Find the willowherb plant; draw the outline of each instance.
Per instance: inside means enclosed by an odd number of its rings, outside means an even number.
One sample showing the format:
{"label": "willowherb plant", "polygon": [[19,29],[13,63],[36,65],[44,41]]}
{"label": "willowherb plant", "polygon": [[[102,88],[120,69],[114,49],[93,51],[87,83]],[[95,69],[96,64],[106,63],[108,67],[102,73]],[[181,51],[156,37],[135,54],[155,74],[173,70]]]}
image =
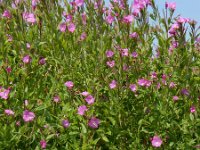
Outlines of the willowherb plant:
{"label": "willowherb plant", "polygon": [[0,101],[0,149],[115,149],[152,149],[156,148],[167,149],[190,149],[199,148],[200,140],[200,120],[199,116],[200,92],[200,45],[199,28],[197,22],[189,18],[174,15],[176,8],[176,2],[166,2],[162,16],[153,0],[134,0],[131,4],[122,0],[112,0],[107,4],[100,0],[75,0],[71,1],[63,0],[53,0],[49,1],[39,0],[0,0],[0,7],[1,18],[0,23]]}

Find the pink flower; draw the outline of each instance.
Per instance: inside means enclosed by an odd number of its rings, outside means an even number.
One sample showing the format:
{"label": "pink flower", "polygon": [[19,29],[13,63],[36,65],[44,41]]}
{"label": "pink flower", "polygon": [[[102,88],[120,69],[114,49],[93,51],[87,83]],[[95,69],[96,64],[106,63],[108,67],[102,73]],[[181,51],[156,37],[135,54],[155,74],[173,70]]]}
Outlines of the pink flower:
{"label": "pink flower", "polygon": [[169,30],[169,32],[171,35],[175,35],[180,26],[178,23],[174,23],[174,25],[173,23]]}
{"label": "pink flower", "polygon": [[113,20],[114,22],[114,18],[110,13],[107,17],[106,15],[106,21],[108,24],[112,24]]}
{"label": "pink flower", "polygon": [[67,12],[63,12],[63,16],[65,17],[66,21],[67,22],[71,22],[73,18],[74,17],[70,14],[65,13]]}
{"label": "pink flower", "polygon": [[13,41],[13,37],[10,35],[8,34],[6,35],[8,39],[8,42],[12,42]]}
{"label": "pink flower", "polygon": [[22,60],[25,64],[29,64],[31,62],[32,58],[28,55],[24,56]]}
{"label": "pink flower", "polygon": [[137,32],[134,32],[130,34],[129,37],[132,38],[137,38],[138,36]]}
{"label": "pink flower", "polygon": [[16,123],[16,126],[20,126],[21,124],[20,120],[19,122],[18,120]]}
{"label": "pink flower", "polygon": [[68,120],[64,120],[63,119],[62,124],[64,128],[68,128],[70,126],[70,122]]}
{"label": "pink flower", "polygon": [[100,121],[98,118],[93,117],[89,120],[88,125],[88,126],[94,129],[97,129],[99,127]]}
{"label": "pink flower", "polygon": [[8,74],[11,73],[12,70],[11,67],[7,67],[6,70],[6,71]]}
{"label": "pink flower", "polygon": [[29,103],[28,100],[25,100],[24,102],[25,106],[28,106]]}
{"label": "pink flower", "polygon": [[80,106],[78,108],[78,114],[80,115],[84,115],[85,111],[87,111],[88,110],[86,106],[84,105]]}
{"label": "pink flower", "polygon": [[10,109],[6,109],[5,108],[4,113],[9,116],[14,115],[14,111],[13,111]]}
{"label": "pink flower", "polygon": [[151,75],[151,76],[152,79],[156,79],[157,77],[157,73],[156,72],[152,72]]}
{"label": "pink flower", "polygon": [[95,99],[92,95],[88,95],[85,99],[86,102],[90,105],[94,103]]}
{"label": "pink flower", "polygon": [[60,97],[57,95],[53,97],[53,101],[56,103],[58,103],[60,101]]}
{"label": "pink flower", "polygon": [[114,54],[114,52],[110,50],[107,50],[106,53],[107,58],[109,58],[113,56]]}
{"label": "pink flower", "polygon": [[109,85],[110,89],[112,89],[116,88],[117,84],[118,83],[114,80],[112,80],[112,81]]}
{"label": "pink flower", "polygon": [[126,71],[128,70],[130,66],[129,66],[125,64],[123,66],[123,70]]}
{"label": "pink flower", "polygon": [[86,39],[87,35],[85,32],[83,32],[80,37],[81,42],[82,41]]}
{"label": "pink flower", "polygon": [[129,88],[130,88],[132,92],[136,92],[137,88],[138,87],[134,84],[130,84]]}
{"label": "pink flower", "polygon": [[67,27],[69,32],[73,33],[75,31],[76,27],[74,23],[70,23]]}
{"label": "pink flower", "polygon": [[176,3],[174,2],[166,2],[165,5],[165,7],[170,9],[174,11],[176,8]]}
{"label": "pink flower", "polygon": [[72,89],[74,85],[75,84],[71,81],[67,81],[66,83],[65,81],[65,85],[68,89]]}
{"label": "pink flower", "polygon": [[26,48],[28,49],[32,48],[31,47],[30,43],[26,43]]}
{"label": "pink flower", "polygon": [[189,96],[189,91],[188,90],[184,88],[184,89],[181,90],[181,93],[184,95]]}
{"label": "pink flower", "polygon": [[132,55],[132,57],[137,58],[138,57],[138,53],[137,52],[133,52]]}
{"label": "pink flower", "polygon": [[12,17],[10,11],[9,10],[5,10],[2,15],[4,18],[10,19]]}
{"label": "pink flower", "polygon": [[121,55],[124,56],[128,56],[128,49],[126,47],[125,49],[121,49]]}
{"label": "pink flower", "polygon": [[197,110],[196,109],[195,106],[191,106],[190,108],[190,112],[193,113]]}
{"label": "pink flower", "polygon": [[46,59],[44,57],[40,57],[39,62],[37,62],[41,65],[47,64],[46,63]]}
{"label": "pink flower", "polygon": [[79,7],[80,7],[84,4],[84,0],[75,0],[75,5]]}
{"label": "pink flower", "polygon": [[160,89],[161,85],[159,82],[157,85],[157,89]]}
{"label": "pink flower", "polygon": [[23,15],[23,19],[28,23],[32,23],[32,24],[36,23],[36,19],[34,14],[32,13],[24,12]]}
{"label": "pink flower", "polygon": [[129,24],[133,22],[134,17],[132,15],[128,15],[123,17],[123,22]]}
{"label": "pink flower", "polygon": [[181,17],[180,16],[177,20],[178,23],[183,24],[181,23],[186,23],[190,21],[190,19]]}
{"label": "pink flower", "polygon": [[59,29],[61,32],[65,32],[66,31],[66,27],[67,27],[66,23],[62,23],[59,25]]}
{"label": "pink flower", "polygon": [[160,137],[156,136],[154,136],[151,142],[153,147],[160,147],[162,145],[162,141]]}
{"label": "pink flower", "polygon": [[0,93],[0,97],[3,99],[7,100],[9,96],[10,92],[10,89],[9,88],[7,89],[0,90],[1,92]]}
{"label": "pink flower", "polygon": [[40,143],[41,148],[44,149],[46,148],[47,144],[48,143],[44,140],[41,140]]}
{"label": "pink flower", "polygon": [[34,113],[27,110],[26,109],[23,113],[23,119],[25,122],[29,122],[33,121],[34,117],[35,119],[35,114]]}
{"label": "pink flower", "polygon": [[143,79],[139,79],[138,81],[138,85],[143,86],[149,87],[151,85],[151,81],[147,80],[142,78]]}
{"label": "pink flower", "polygon": [[89,92],[85,91],[80,94],[85,97],[89,95]]}
{"label": "pink flower", "polygon": [[170,82],[169,87],[169,88],[173,88],[177,86],[176,85],[174,82]]}
{"label": "pink flower", "polygon": [[115,65],[115,61],[113,59],[112,61],[108,61],[106,62],[107,66],[111,67],[112,69]]}
{"label": "pink flower", "polygon": [[180,98],[177,96],[173,96],[173,100],[176,101]]}

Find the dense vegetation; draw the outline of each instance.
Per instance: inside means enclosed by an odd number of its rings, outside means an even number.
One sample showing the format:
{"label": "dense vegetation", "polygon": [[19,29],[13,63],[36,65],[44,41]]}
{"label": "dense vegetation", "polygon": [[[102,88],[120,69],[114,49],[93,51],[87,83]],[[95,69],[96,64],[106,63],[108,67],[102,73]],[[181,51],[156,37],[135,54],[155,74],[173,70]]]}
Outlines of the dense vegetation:
{"label": "dense vegetation", "polygon": [[0,149],[56,149],[60,150],[67,149],[129,150],[160,149],[175,150],[173,149],[186,150],[200,148],[200,109],[200,42],[198,25],[195,20],[173,15],[177,5],[173,2],[166,2],[163,11],[159,12],[154,0],[134,0],[131,4],[124,0],[112,0],[106,6],[104,1],[98,0],[75,0],[70,2],[66,0],[13,0],[0,0],[0,7],[0,103]]}

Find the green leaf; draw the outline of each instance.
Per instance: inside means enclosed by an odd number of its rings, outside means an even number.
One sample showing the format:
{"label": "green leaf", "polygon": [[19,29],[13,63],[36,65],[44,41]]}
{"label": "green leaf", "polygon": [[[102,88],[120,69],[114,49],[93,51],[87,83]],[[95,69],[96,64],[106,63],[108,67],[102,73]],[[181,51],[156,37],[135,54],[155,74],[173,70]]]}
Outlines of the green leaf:
{"label": "green leaf", "polygon": [[111,125],[115,125],[116,123],[115,119],[112,117],[108,117],[109,121],[113,124]]}
{"label": "green leaf", "polygon": [[190,114],[190,120],[193,121],[194,120],[194,116],[191,112]]}
{"label": "green leaf", "polygon": [[87,133],[87,130],[84,124],[82,122],[81,125],[82,129],[82,133],[85,133],[83,134]]}
{"label": "green leaf", "polygon": [[106,142],[109,142],[108,138],[103,134],[101,135],[102,139]]}

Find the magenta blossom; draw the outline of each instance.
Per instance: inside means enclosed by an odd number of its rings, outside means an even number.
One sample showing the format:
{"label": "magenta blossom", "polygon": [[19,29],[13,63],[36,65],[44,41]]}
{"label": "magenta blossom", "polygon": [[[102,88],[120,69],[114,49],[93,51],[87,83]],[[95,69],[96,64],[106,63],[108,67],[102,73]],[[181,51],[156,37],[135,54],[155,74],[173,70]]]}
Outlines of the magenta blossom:
{"label": "magenta blossom", "polygon": [[34,120],[35,116],[35,114],[34,113],[27,110],[26,109],[23,113],[23,120],[26,122],[30,122]]}
{"label": "magenta blossom", "polygon": [[154,136],[151,142],[153,147],[160,147],[162,145],[162,141],[160,137],[156,136]]}
{"label": "magenta blossom", "polygon": [[89,95],[89,92],[85,91],[80,94],[85,97]]}
{"label": "magenta blossom", "polygon": [[74,85],[75,84],[71,81],[67,81],[66,83],[65,81],[65,85],[68,89],[72,89]]}
{"label": "magenta blossom", "polygon": [[28,49],[32,48],[31,47],[30,43],[26,43],[26,48]]}
{"label": "magenta blossom", "polygon": [[134,18],[132,15],[128,15],[123,17],[123,22],[129,24],[133,22]]}
{"label": "magenta blossom", "polygon": [[70,14],[65,13],[67,12],[63,12],[63,16],[65,17],[66,21],[67,22],[71,22],[73,18],[74,17]]}
{"label": "magenta blossom", "polygon": [[114,54],[115,53],[111,50],[107,50],[106,53],[107,58],[109,58],[113,56]]}
{"label": "magenta blossom", "polygon": [[75,31],[76,27],[74,23],[70,23],[67,27],[69,32],[73,33]]}
{"label": "magenta blossom", "polygon": [[25,100],[24,103],[25,106],[28,106],[29,103],[28,100]]}
{"label": "magenta blossom", "polygon": [[14,115],[14,111],[13,111],[10,109],[5,109],[4,112],[6,115],[10,116]]}
{"label": "magenta blossom", "polygon": [[2,15],[4,18],[10,19],[12,17],[10,11],[9,10],[5,10]]}
{"label": "magenta blossom", "polygon": [[138,53],[137,52],[133,52],[132,55],[132,57],[137,58],[138,57]]}
{"label": "magenta blossom", "polygon": [[181,23],[186,23],[190,21],[190,19],[188,18],[179,17],[177,20],[178,23],[183,24]]}
{"label": "magenta blossom", "polygon": [[86,39],[87,35],[85,32],[83,32],[80,37],[81,42],[82,41]]}
{"label": "magenta blossom", "polygon": [[184,88],[184,89],[181,90],[181,93],[184,95],[189,96],[189,91],[188,90]]}
{"label": "magenta blossom", "polygon": [[170,8],[169,9],[174,11],[176,8],[176,3],[174,2],[166,2],[165,5],[166,8]]}
{"label": "magenta blossom", "polygon": [[47,144],[48,143],[44,140],[41,140],[40,143],[41,148],[44,149],[46,148]]}
{"label": "magenta blossom", "polygon": [[57,95],[53,97],[53,101],[56,103],[60,102],[60,97]]}
{"label": "magenta blossom", "polygon": [[125,49],[121,49],[121,55],[124,56],[128,56],[128,49],[126,47]]}
{"label": "magenta blossom", "polygon": [[13,37],[11,35],[7,34],[6,37],[7,35],[8,42],[12,42],[13,41]]}
{"label": "magenta blossom", "polygon": [[129,88],[130,88],[132,92],[136,92],[137,91],[137,87],[136,84],[130,84]]}
{"label": "magenta blossom", "polygon": [[193,113],[197,110],[196,109],[195,106],[191,106],[190,108],[190,112]]}
{"label": "magenta blossom", "polygon": [[169,88],[173,88],[177,86],[176,85],[174,82],[170,82],[169,87]]}
{"label": "magenta blossom", "polygon": [[80,7],[84,4],[84,0],[76,0],[74,1],[76,6]]}
{"label": "magenta blossom", "polygon": [[143,86],[149,87],[151,85],[151,81],[147,80],[142,78],[143,79],[139,79],[138,81],[138,85]]}
{"label": "magenta blossom", "polygon": [[0,89],[0,97],[3,99],[7,100],[9,96],[10,92],[10,91],[9,87],[8,89]]}
{"label": "magenta blossom", "polygon": [[152,79],[156,79],[157,77],[157,73],[156,72],[152,72],[151,75],[151,76]]}
{"label": "magenta blossom", "polygon": [[114,18],[110,13],[107,17],[106,15],[106,21],[108,24],[112,24],[113,20],[114,22]]}
{"label": "magenta blossom", "polygon": [[37,62],[41,65],[47,64],[46,63],[46,59],[44,57],[40,57],[39,62]]}
{"label": "magenta blossom", "polygon": [[7,66],[6,71],[8,74],[11,73],[12,69],[11,67],[8,67]]}
{"label": "magenta blossom", "polygon": [[87,111],[88,110],[86,106],[84,105],[80,106],[78,108],[78,114],[80,115],[84,115],[85,111]]}
{"label": "magenta blossom", "polygon": [[93,117],[89,120],[88,125],[88,126],[94,129],[97,129],[99,127],[100,121],[98,118]]}
{"label": "magenta blossom", "polygon": [[180,98],[177,96],[173,96],[173,100],[176,101]]}
{"label": "magenta blossom", "polygon": [[32,58],[28,55],[24,56],[22,60],[25,64],[29,64],[31,62]]}
{"label": "magenta blossom", "polygon": [[134,32],[130,34],[129,37],[132,38],[137,38],[138,36],[137,32]]}
{"label": "magenta blossom", "polygon": [[115,65],[115,61],[113,59],[112,61],[108,61],[106,62],[107,66],[110,66],[108,67],[113,68]]}
{"label": "magenta blossom", "polygon": [[62,124],[64,128],[68,128],[70,126],[70,122],[68,120],[64,120],[63,119]]}
{"label": "magenta blossom", "polygon": [[90,105],[94,103],[95,99],[92,95],[88,95],[85,99],[86,102]]}
{"label": "magenta blossom", "polygon": [[116,88],[117,84],[118,83],[114,80],[112,80],[112,81],[109,85],[110,89],[112,89]]}
{"label": "magenta blossom", "polygon": [[24,12],[23,15],[23,19],[28,23],[32,23],[32,24],[36,23],[36,18],[34,14],[32,13]]}
{"label": "magenta blossom", "polygon": [[67,27],[66,23],[62,23],[59,25],[59,29],[61,32],[65,32]]}

